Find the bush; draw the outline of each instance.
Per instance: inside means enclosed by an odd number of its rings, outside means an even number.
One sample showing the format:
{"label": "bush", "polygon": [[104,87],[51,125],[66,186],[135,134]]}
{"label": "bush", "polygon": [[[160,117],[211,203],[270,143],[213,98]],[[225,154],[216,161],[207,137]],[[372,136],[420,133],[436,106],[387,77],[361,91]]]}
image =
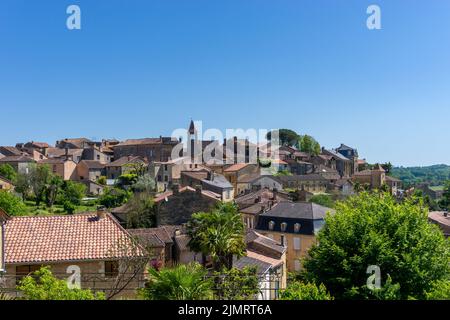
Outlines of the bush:
{"label": "bush", "polygon": [[14,195],[14,194],[4,190],[0,190],[0,208],[4,210],[7,213],[12,216],[17,216],[26,215],[27,211],[27,207],[26,206],[20,198]]}
{"label": "bush", "polygon": [[69,201],[65,201],[63,205],[64,211],[68,213],[69,214],[73,214],[75,212],[76,208],[76,206],[72,203]]}
{"label": "bush", "polygon": [[128,200],[131,196],[131,192],[122,189],[116,188],[111,189],[107,188],[106,190],[105,188],[104,194],[99,197],[98,202],[99,204],[104,206],[108,208],[112,208],[117,207],[127,202]]}
{"label": "bush", "polygon": [[280,300],[333,300],[333,297],[327,292],[326,288],[322,283],[318,286],[313,283],[294,282],[289,284],[286,290],[282,291],[280,295]]}
{"label": "bush", "polygon": [[55,278],[49,268],[50,267],[44,267],[37,271],[31,276],[28,276],[21,280],[17,289],[23,293],[24,299],[29,300],[103,300],[106,298],[102,292],[94,293],[90,290],[84,290],[75,288],[71,290],[68,286],[66,281]]}

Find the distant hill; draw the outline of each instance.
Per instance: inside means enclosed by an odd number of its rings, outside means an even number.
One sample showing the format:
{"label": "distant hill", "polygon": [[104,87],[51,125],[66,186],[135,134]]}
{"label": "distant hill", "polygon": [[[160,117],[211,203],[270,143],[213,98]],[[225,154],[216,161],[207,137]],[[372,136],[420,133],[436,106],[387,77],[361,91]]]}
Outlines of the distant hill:
{"label": "distant hill", "polygon": [[443,185],[446,181],[450,180],[450,166],[442,164],[441,165],[437,165],[422,167],[394,167],[391,172],[391,175],[403,181],[406,187],[407,186],[413,185],[421,183],[428,183],[433,186],[439,186]]}

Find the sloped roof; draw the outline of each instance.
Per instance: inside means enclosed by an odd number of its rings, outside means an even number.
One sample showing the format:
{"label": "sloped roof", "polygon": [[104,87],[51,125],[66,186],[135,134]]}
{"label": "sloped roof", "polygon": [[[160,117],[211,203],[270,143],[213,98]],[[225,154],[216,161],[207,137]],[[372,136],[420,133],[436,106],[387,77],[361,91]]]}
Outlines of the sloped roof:
{"label": "sloped roof", "polygon": [[55,262],[110,259],[116,259],[121,257],[134,255],[143,256],[145,251],[138,248],[137,253],[119,251],[119,244],[132,243],[130,234],[124,229],[120,225],[108,212],[105,218],[98,219],[96,213],[85,213],[83,214],[56,216],[41,216],[13,217],[5,225],[5,261],[10,264]]}
{"label": "sloped roof", "polygon": [[79,163],[81,164],[82,163],[86,165],[89,169],[103,169],[105,166],[106,165],[100,162],[101,161],[91,160],[83,160]]}
{"label": "sloped roof", "polygon": [[112,162],[107,164],[106,166],[111,167],[119,167],[123,166],[127,164],[139,162],[145,162],[141,157],[137,156],[124,156]]}
{"label": "sloped roof", "polygon": [[224,168],[224,172],[234,172],[239,171],[248,166],[250,164],[248,163],[236,163],[238,164],[234,164],[229,167],[225,169]]}
{"label": "sloped roof", "polygon": [[18,156],[7,156],[3,158],[0,159],[0,162],[35,162],[35,160],[28,156],[24,155],[20,155]]}
{"label": "sloped roof", "polygon": [[314,203],[306,202],[280,202],[272,207],[271,209],[260,215],[263,216],[272,217],[270,216],[279,217],[292,218],[313,220],[324,219],[327,212],[334,212],[334,210]]}

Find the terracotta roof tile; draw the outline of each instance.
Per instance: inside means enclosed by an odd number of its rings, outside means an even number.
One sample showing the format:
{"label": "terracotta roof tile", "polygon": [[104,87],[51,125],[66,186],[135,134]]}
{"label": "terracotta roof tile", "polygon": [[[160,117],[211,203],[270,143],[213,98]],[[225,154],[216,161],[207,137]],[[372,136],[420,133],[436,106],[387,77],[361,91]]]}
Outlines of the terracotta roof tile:
{"label": "terracotta roof tile", "polygon": [[[71,261],[111,259],[133,254],[118,249],[119,245],[132,240],[130,234],[108,213],[104,219],[98,219],[95,212],[75,215],[52,216],[13,217],[5,224],[5,259],[8,264]],[[137,255],[144,255],[144,250],[138,250]]]}

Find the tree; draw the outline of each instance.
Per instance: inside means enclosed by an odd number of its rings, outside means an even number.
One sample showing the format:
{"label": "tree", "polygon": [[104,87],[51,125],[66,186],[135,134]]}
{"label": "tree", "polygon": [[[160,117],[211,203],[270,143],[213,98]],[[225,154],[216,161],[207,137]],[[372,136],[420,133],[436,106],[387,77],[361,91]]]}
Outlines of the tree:
{"label": "tree", "polygon": [[447,181],[444,188],[443,196],[439,204],[443,208],[450,210],[450,181]]}
{"label": "tree", "polygon": [[312,137],[308,135],[302,135],[304,136],[300,136],[298,140],[298,144],[300,151],[308,153],[312,155],[316,155],[320,154],[321,150],[321,147],[319,143]]}
{"label": "tree", "polygon": [[74,205],[77,206],[81,204],[81,200],[86,196],[86,192],[87,188],[84,184],[72,181],[68,180],[70,181],[64,181],[61,192],[60,197],[60,202],[64,204],[67,200],[68,201]]}
{"label": "tree", "polygon": [[0,165],[0,176],[1,176],[13,182],[15,182],[17,174],[15,170],[11,165],[7,164],[4,164]]}
{"label": "tree", "polygon": [[21,199],[12,193],[8,192],[4,190],[0,190],[0,208],[2,209],[10,215],[13,216],[18,216],[25,215],[27,211],[27,207],[26,206]]}
{"label": "tree", "polygon": [[28,276],[21,280],[17,289],[23,293],[24,299],[29,300],[104,300],[104,294],[100,292],[94,293],[90,290],[84,290],[76,288],[72,289],[69,288],[66,281],[55,278],[49,268],[50,267],[44,267],[36,271],[32,276]]}
{"label": "tree", "polygon": [[281,292],[280,296],[280,300],[333,300],[333,298],[327,291],[326,287],[322,283],[318,286],[313,283],[305,283],[297,281],[296,282],[290,283],[285,290]]}
{"label": "tree", "polygon": [[63,181],[61,177],[57,176],[52,176],[46,189],[45,193],[45,197],[47,206],[51,208],[55,202],[57,198],[58,193],[63,185]]}
{"label": "tree", "polygon": [[126,173],[119,176],[117,184],[117,187],[121,188],[126,189],[136,183],[138,177],[136,174],[132,173]]}
{"label": "tree", "polygon": [[112,208],[117,207],[127,202],[128,200],[131,196],[131,192],[122,189],[116,188],[106,188],[104,192],[99,198],[98,200],[100,205],[102,205],[108,208]]}
{"label": "tree", "polygon": [[15,189],[15,191],[21,194],[23,200],[27,199],[31,192],[31,185],[30,178],[28,174],[19,173],[16,178]]}
{"label": "tree", "polygon": [[149,300],[206,300],[212,298],[212,281],[206,277],[207,272],[200,264],[196,263],[186,264],[176,266],[172,268],[165,268],[159,271],[153,268],[148,269],[149,279],[144,288],[140,291],[142,298]]}
{"label": "tree", "polygon": [[259,285],[259,281],[256,267],[246,267],[241,270],[236,268],[231,268],[230,270],[224,269],[220,272],[214,272],[215,282],[215,296],[220,300],[243,300],[254,299],[260,291]]}
{"label": "tree", "polygon": [[29,172],[28,176],[29,182],[30,187],[31,185],[31,189],[34,194],[36,204],[38,207],[41,201],[45,200],[45,195],[47,191],[47,187],[51,180],[53,176],[49,166],[45,165],[34,165],[29,167]]}
{"label": "tree", "polygon": [[155,190],[156,184],[154,179],[148,174],[145,174],[141,176],[138,176],[136,181],[132,186],[132,190],[135,192],[144,192],[148,193]]}
{"label": "tree", "polygon": [[426,293],[426,299],[429,300],[450,300],[450,279],[446,279],[448,280],[443,280],[434,282],[430,291]]}
{"label": "tree", "polygon": [[[291,147],[296,145],[300,137],[295,131],[288,129],[280,129],[279,128],[278,133],[279,144],[283,146],[291,146]],[[271,130],[266,136],[267,140],[271,140],[273,132]]]}
{"label": "tree", "polygon": [[449,244],[437,226],[430,224],[427,220],[427,211],[423,204],[416,204],[410,198],[399,204],[390,194],[364,192],[358,195],[336,204],[336,214],[326,217],[326,223],[318,235],[318,245],[313,245],[304,262],[306,280],[316,283],[323,283],[336,299],[349,298],[362,298],[380,299],[376,292],[371,291],[367,285],[368,277],[367,270],[369,266],[376,266],[380,268],[382,280],[390,277],[391,281],[384,281],[384,286],[388,285],[395,294],[393,298],[407,299],[411,297],[419,299],[423,299],[435,281],[443,280],[448,276],[450,255]]}
{"label": "tree", "polygon": [[151,228],[156,226],[156,209],[154,200],[149,194],[145,193],[135,193],[132,197],[127,204],[127,228]]}
{"label": "tree", "polygon": [[148,165],[143,162],[137,161],[139,162],[132,162],[125,165],[126,168],[129,168],[129,174],[132,174],[138,177],[145,175],[148,171]]}
{"label": "tree", "polygon": [[392,172],[393,166],[391,162],[388,162],[381,165],[381,166],[386,172],[386,174],[390,174]]}
{"label": "tree", "polygon": [[196,252],[200,252],[206,256],[211,256],[214,270],[219,271],[224,268],[231,269],[234,254],[238,257],[244,256],[246,247],[245,243],[244,226],[236,205],[232,203],[219,203],[217,207],[211,212],[201,212],[193,214],[187,225],[187,232],[190,237],[189,246],[192,251]]}
{"label": "tree", "polygon": [[97,181],[98,184],[103,185],[105,186],[107,183],[107,177],[105,176],[100,176]]}
{"label": "tree", "polygon": [[334,208],[335,204],[331,196],[326,194],[319,194],[311,197],[310,202],[314,203],[330,208]]}

